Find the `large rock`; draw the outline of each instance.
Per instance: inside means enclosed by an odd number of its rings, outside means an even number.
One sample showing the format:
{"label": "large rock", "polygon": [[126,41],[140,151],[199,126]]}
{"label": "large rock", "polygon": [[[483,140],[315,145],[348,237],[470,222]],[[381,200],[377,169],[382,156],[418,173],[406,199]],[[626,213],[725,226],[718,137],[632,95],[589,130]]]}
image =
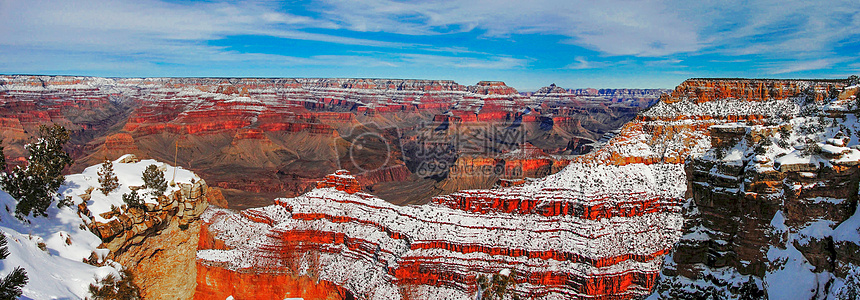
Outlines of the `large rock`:
{"label": "large rock", "polygon": [[[110,251],[106,258],[113,260],[132,270],[135,277],[135,282],[141,289],[145,299],[191,299],[196,285],[196,273],[195,256],[200,228],[199,218],[211,202],[223,202],[223,197],[218,193],[209,194],[210,189],[203,179],[193,183],[177,183],[181,187],[175,192],[158,198],[158,204],[147,203],[146,208],[124,207],[121,213],[110,212],[102,217],[112,220],[105,223],[94,221],[89,223],[88,227],[104,241],[99,247]],[[85,216],[91,214],[84,201],[78,207],[78,215]]]}
{"label": "large rock", "polygon": [[[686,171],[690,201],[687,208],[684,233],[667,262],[658,290],[661,297],[704,298],[759,298],[768,295],[771,299],[785,297],[785,290],[794,290],[789,297],[822,299],[836,296],[843,284],[850,286],[858,283],[845,281],[850,270],[858,267],[857,243],[851,241],[851,236],[859,236],[853,223],[847,222],[855,213],[858,191],[860,151],[846,147],[846,140],[840,130],[847,128],[842,116],[830,121],[826,109],[816,108],[838,106],[840,99],[825,99],[826,91],[844,86],[839,81],[799,81],[781,80],[722,82],[694,81],[679,87],[674,95],[684,95],[690,99],[679,99],[674,105],[682,107],[693,101],[700,108],[713,107],[706,103],[717,101],[724,105],[733,103],[722,98],[738,98],[745,101],[774,103],[771,99],[786,99],[787,103],[772,105],[770,121],[755,120],[711,127],[712,147],[705,155],[694,157],[687,162]],[[821,131],[809,133],[810,124],[818,124],[821,119],[826,120]],[[762,107],[756,104],[737,103],[732,106]],[[722,112],[738,111],[739,107],[727,107]],[[842,224],[849,226],[844,232],[836,229]],[[793,131],[792,138],[782,136]],[[811,90],[818,93],[803,95]]]}

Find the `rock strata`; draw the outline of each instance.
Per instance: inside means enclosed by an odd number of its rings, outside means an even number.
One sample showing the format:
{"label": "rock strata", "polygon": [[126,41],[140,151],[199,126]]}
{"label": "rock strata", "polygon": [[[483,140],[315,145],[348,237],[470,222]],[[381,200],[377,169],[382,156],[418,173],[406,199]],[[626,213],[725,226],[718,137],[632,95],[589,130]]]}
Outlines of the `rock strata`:
{"label": "rock strata", "polygon": [[[834,135],[826,145],[805,145],[820,152],[823,160],[792,159],[804,147],[790,148],[784,156],[745,156],[737,144],[762,143],[765,137],[791,128],[779,121],[805,111],[797,104],[801,97],[820,102],[817,90],[842,87],[839,82],[775,80],[691,79],[604,141],[595,152],[574,158],[556,174],[507,188],[462,191],[434,198],[430,205],[397,207],[368,194],[336,189],[350,184],[327,184],[299,197],[276,200],[275,205],[236,213],[213,209],[202,216],[214,242],[198,251],[198,263],[234,272],[309,274],[342,287],[360,299],[401,299],[406,297],[464,299],[475,298],[477,277],[510,270],[517,285],[509,290],[510,295],[533,299],[579,298],[618,299],[642,297],[651,293],[662,274],[668,278],[702,278],[715,283],[714,273],[701,274],[700,265],[735,268],[744,272],[773,274],[773,270],[762,266],[761,259],[785,254],[779,250],[758,251],[765,242],[754,237],[763,231],[765,237],[784,236],[767,233],[767,226],[785,227],[821,224],[823,215],[839,222],[850,219],[852,203],[856,189],[845,183],[857,183],[852,160],[856,151]],[[809,228],[803,234],[810,237],[789,248],[810,253],[811,266],[825,268],[832,256],[806,249],[825,249]],[[764,218],[764,224],[755,216],[772,214],[775,204],[758,204],[776,190],[787,195],[778,218]],[[320,263],[291,265],[289,257],[299,257]],[[473,164],[495,166],[496,161],[476,159]],[[838,103],[831,103],[825,111],[839,112]],[[822,186],[850,187],[835,192]],[[691,220],[682,229],[683,213]],[[683,295],[662,290],[659,295]],[[705,218],[689,217],[697,212]]]}
{"label": "rock strata", "polygon": [[[471,87],[448,80],[304,78],[111,78],[52,76],[0,76],[0,133],[11,165],[23,163],[24,146],[39,124],[54,123],[64,125],[73,132],[69,150],[77,163],[71,167],[73,173],[107,158],[112,159],[126,153],[182,165],[204,176],[211,186],[221,189],[233,207],[246,208],[278,196],[295,196],[311,190],[318,179],[339,169],[347,169],[357,176],[364,189],[395,195],[430,195],[415,202],[426,202],[434,193],[430,191],[397,190],[404,187],[430,186],[422,183],[437,175],[423,176],[418,165],[432,161],[431,155],[415,156],[404,155],[404,147],[411,147],[442,123],[465,128],[447,133],[437,141],[451,147],[471,128],[520,127],[528,134],[523,138],[550,154],[580,154],[584,148],[570,140],[594,140],[608,130],[614,130],[657,99],[662,90],[637,90],[575,94],[557,87],[529,97],[502,82],[482,82]],[[370,124],[394,132],[383,134],[387,147],[361,153],[362,160],[350,159],[354,139]],[[491,145],[478,150],[492,157],[514,149],[521,141],[503,150]],[[446,167],[457,159],[455,153]],[[404,203],[406,199],[388,199]]]}
{"label": "rock strata", "polygon": [[[762,118],[710,126],[711,148],[704,154],[687,161],[685,169],[690,200],[686,207],[684,233],[671,256],[667,258],[657,296],[664,297],[771,298],[824,299],[846,297],[848,290],[857,289],[859,282],[849,275],[857,271],[860,239],[855,213],[857,207],[860,153],[857,149],[856,105],[851,97],[832,97],[830,90],[852,90],[839,81],[744,81],[706,84],[700,80],[675,91],[691,96],[673,103],[675,107],[701,107],[723,98],[739,98],[754,102],[762,101],[774,104]],[[723,113],[733,108],[727,108],[713,113]]]}
{"label": "rock strata", "polygon": [[[96,218],[87,205],[92,196],[94,189],[90,188],[78,196],[83,200],[77,207],[78,214],[84,221],[84,225],[104,241],[98,248],[107,250],[107,256],[92,255],[88,261],[93,264],[103,263],[105,259],[113,260],[130,269],[135,276],[135,282],[141,289],[142,296],[148,299],[191,299],[196,285],[196,266],[195,259],[200,225],[199,218],[211,203],[223,202],[223,197],[209,188],[204,180],[200,179],[191,183],[178,183],[174,192],[158,197],[156,203],[146,203],[142,208],[121,206],[118,210],[99,213],[100,218]],[[137,159],[132,156],[126,156],[115,163],[137,163]]]}

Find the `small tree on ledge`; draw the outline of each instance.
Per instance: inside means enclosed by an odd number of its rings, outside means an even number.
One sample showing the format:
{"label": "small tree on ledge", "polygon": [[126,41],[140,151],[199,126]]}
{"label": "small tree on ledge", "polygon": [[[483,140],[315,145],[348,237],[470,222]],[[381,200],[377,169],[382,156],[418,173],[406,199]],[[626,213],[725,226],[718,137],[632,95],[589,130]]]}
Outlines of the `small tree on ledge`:
{"label": "small tree on ledge", "polygon": [[146,187],[154,190],[150,193],[154,196],[158,196],[161,195],[165,192],[167,187],[167,183],[164,177],[164,173],[158,169],[156,165],[152,164],[147,166],[143,173],[143,179]]}
{"label": "small tree on ledge", "polygon": [[104,195],[108,195],[112,191],[118,188],[119,185],[117,176],[115,175],[112,162],[106,158],[105,158],[98,172],[99,178],[98,180],[101,185],[99,189]]}
{"label": "small tree on ledge", "polygon": [[141,208],[144,206],[144,202],[142,200],[139,196],[136,189],[132,189],[130,193],[124,194],[123,193],[122,198],[125,204],[130,208]]}

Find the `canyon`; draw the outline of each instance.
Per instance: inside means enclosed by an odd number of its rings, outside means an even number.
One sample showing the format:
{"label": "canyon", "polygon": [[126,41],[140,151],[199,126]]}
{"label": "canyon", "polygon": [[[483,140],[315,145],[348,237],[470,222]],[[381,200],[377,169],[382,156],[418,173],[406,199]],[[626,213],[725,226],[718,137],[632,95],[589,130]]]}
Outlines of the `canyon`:
{"label": "canyon", "polygon": [[[328,177],[312,191],[299,197],[276,199],[275,205],[238,212],[212,210],[203,216],[210,238],[219,248],[202,248],[198,253],[198,264],[241,273],[302,274],[345,287],[359,299],[439,298],[468,299],[479,291],[478,277],[508,272],[516,284],[508,290],[509,296],[533,299],[579,298],[600,299],[636,298],[649,295],[659,282],[660,294],[669,297],[696,297],[684,280],[704,278],[702,282],[729,285],[701,274],[701,263],[716,268],[738,266],[740,274],[763,276],[764,253],[735,248],[716,238],[736,240],[739,248],[770,243],[745,240],[748,235],[767,230],[770,218],[746,220],[751,225],[738,225],[735,220],[743,215],[734,197],[757,198],[753,189],[771,190],[781,177],[764,172],[765,183],[750,182],[750,191],[730,185],[748,181],[734,177],[744,165],[736,161],[753,157],[743,152],[723,155],[735,159],[724,166],[710,161],[715,152],[743,140],[750,127],[760,141],[763,131],[772,134],[791,120],[804,120],[799,111],[818,106],[826,107],[813,117],[838,119],[848,114],[850,101],[826,98],[829,90],[846,88],[843,82],[834,81],[690,79],[662,98],[660,103],[643,112],[594,152],[575,157],[556,174],[503,188],[484,190],[465,190],[438,197],[422,206],[395,206],[355,188],[357,180],[345,171]],[[791,146],[803,140],[795,135],[778,151],[782,154],[815,158],[820,155],[832,161],[834,176],[821,183],[813,173],[788,176],[801,182],[782,184],[809,194],[798,211],[813,209],[818,215],[804,216],[791,224],[825,223],[834,228],[852,215],[857,192],[856,167],[860,158],[842,142],[829,142],[821,154],[803,154]],[[846,255],[838,265],[853,266],[855,243],[844,243],[843,251],[821,253],[822,246],[804,244],[810,251],[806,256],[826,264],[837,252]],[[831,140],[836,130],[826,130],[805,136],[813,144]],[[787,160],[777,168],[804,173],[817,169]],[[775,297],[782,284],[772,284],[747,293],[756,297],[768,289]],[[787,203],[796,196],[779,193],[770,197]],[[475,164],[494,165],[494,160],[478,159]],[[847,271],[831,278],[841,284]],[[206,277],[206,282],[228,280],[220,277]],[[824,290],[822,282],[821,294],[835,294],[837,289]],[[773,217],[774,210],[754,212]],[[314,264],[290,265],[295,260]],[[696,243],[684,244],[693,235]],[[237,228],[255,228],[246,232]],[[697,210],[703,217],[692,216]]]}
{"label": "canyon", "polygon": [[[82,161],[130,151],[143,157],[181,155],[182,142],[211,157],[187,156],[190,170],[203,170],[201,176],[139,213],[132,210],[128,227],[119,216],[93,214],[78,206],[80,218],[104,221],[87,224],[107,245],[116,244],[111,258],[126,264],[164,251],[166,244],[181,244],[173,261],[196,275],[173,286],[155,278],[141,283],[153,298],[238,299],[474,299],[483,292],[482,280],[502,278],[506,283],[502,299],[775,298],[842,298],[860,288],[860,215],[856,215],[860,175],[860,85],[843,80],[806,80],[690,78],[649,106],[649,92],[626,90],[566,90],[553,85],[524,95],[498,81],[465,87],[446,81],[331,79],[242,79],[213,88],[210,79],[93,79],[79,89],[106,82],[97,89],[114,92],[104,98],[86,99],[107,105],[65,103],[45,110],[46,83],[32,88],[39,99],[28,105],[24,84],[5,78],[3,132],[11,162],[20,161],[16,147],[37,120],[59,120],[77,131],[72,149]],[[296,190],[252,208],[225,203],[221,195],[251,188],[250,181],[275,190],[287,184]],[[275,95],[339,95],[321,100],[291,102],[264,96],[273,84],[279,86]],[[256,177],[252,170],[271,168],[283,176],[301,166],[312,173],[304,177]],[[621,112],[636,115],[615,126],[588,124]],[[121,83],[156,88],[135,99]],[[85,113],[64,112],[62,105],[92,107]],[[135,270],[147,277],[159,277],[158,268]],[[622,105],[605,105],[609,95],[620,95]],[[140,242],[140,232],[147,236],[142,246],[122,246]],[[308,167],[325,160],[327,169]],[[488,129],[481,120],[503,125]],[[425,92],[422,97],[408,98],[417,90]],[[337,156],[344,151],[356,156]]]}
{"label": "canyon", "polygon": [[527,96],[499,81],[485,81],[468,87],[449,80],[360,79],[329,78],[110,78],[51,76],[0,76],[0,133],[10,164],[23,164],[25,152],[23,146],[40,123],[60,124],[73,131],[69,150],[76,162],[70,170],[75,173],[87,166],[128,153],[181,165],[198,173],[223,194],[232,208],[264,207],[275,197],[296,196],[312,189],[319,178],[344,168],[356,175],[366,191],[382,195],[394,204],[422,203],[434,196],[466,188],[489,188],[499,183],[498,175],[476,173],[456,184],[448,180],[449,169],[464,155],[496,157],[517,149],[525,141],[551,154],[568,155],[586,153],[597,139],[633,118],[636,112],[653,104],[664,90],[568,90],[551,85]]}

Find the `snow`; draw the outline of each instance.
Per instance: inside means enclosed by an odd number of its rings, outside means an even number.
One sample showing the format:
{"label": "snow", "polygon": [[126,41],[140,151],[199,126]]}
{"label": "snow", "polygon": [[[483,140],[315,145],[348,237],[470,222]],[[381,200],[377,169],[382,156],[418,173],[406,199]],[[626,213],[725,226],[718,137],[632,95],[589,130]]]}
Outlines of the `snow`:
{"label": "snow", "polygon": [[805,258],[802,253],[795,248],[793,244],[789,242],[786,249],[781,249],[774,247],[769,248],[766,255],[768,260],[772,263],[773,267],[768,271],[764,277],[764,283],[769,299],[812,299],[819,284],[818,274],[813,272],[814,268]]}
{"label": "snow", "polygon": [[[120,207],[124,204],[121,195],[131,192],[131,187],[139,187],[144,185],[142,174],[146,167],[154,164],[164,171],[164,177],[169,182],[174,179],[176,183],[189,183],[193,180],[200,181],[199,177],[192,172],[180,167],[175,168],[167,164],[150,159],[132,163],[119,163],[128,156],[124,156],[113,162],[113,168],[119,182],[119,188],[105,195],[99,190],[98,172],[102,165],[89,166],[82,173],[66,176],[67,184],[60,188],[59,192],[64,195],[72,196],[73,202],[78,203],[82,201],[80,195],[85,193],[92,186],[91,199],[86,203],[92,213],[95,221],[104,223],[111,220],[103,218],[100,214],[110,211],[112,206]],[[138,189],[138,193],[146,203],[157,203],[156,199],[149,194],[153,189]],[[168,185],[165,195],[171,193],[179,189],[179,185],[172,186]],[[173,177],[175,171],[175,180]]]}
{"label": "snow", "polygon": [[802,164],[812,166],[817,169],[821,160],[818,156],[812,155],[803,155],[799,150],[794,150],[786,155],[779,157],[775,159],[776,164],[780,166],[791,165],[797,165]]}
{"label": "snow", "polygon": [[796,236],[796,240],[799,245],[808,245],[808,243],[814,240],[821,240],[828,236],[832,235],[833,229],[832,229],[835,225],[834,221],[823,219],[819,219],[811,222],[797,232]]}
{"label": "snow", "polygon": [[709,234],[710,230],[700,225],[690,228],[688,233],[684,234],[680,239],[684,241],[692,241],[701,242],[710,240]]}
{"label": "snow", "polygon": [[[48,209],[48,218],[38,218],[28,217],[29,224],[18,220],[14,215],[14,208],[17,202],[5,192],[0,191],[0,201],[7,209],[0,209],[0,229],[7,237],[10,256],[0,264],[0,275],[8,274],[17,266],[24,267],[30,282],[22,288],[24,297],[34,299],[83,298],[87,295],[87,288],[90,283],[111,273],[118,275],[117,266],[96,267],[82,262],[83,259],[89,257],[93,250],[101,244],[101,240],[90,231],[80,229],[82,221],[72,208],[66,207],[60,209],[53,205]],[[39,242],[44,243],[47,251],[43,251],[38,247]]]}
{"label": "snow", "polygon": [[[16,218],[14,212],[17,201],[3,191],[0,191],[0,230],[7,238],[10,255],[7,259],[0,261],[0,276],[4,276],[18,266],[24,267],[30,282],[22,288],[24,299],[81,299],[87,296],[89,284],[110,274],[119,275],[122,266],[109,260],[105,266],[97,267],[84,263],[82,259],[89,258],[94,251],[98,257],[103,258],[108,254],[106,249],[96,249],[103,241],[83,226],[85,221],[78,217],[76,204],[82,201],[79,196],[90,186],[98,187],[97,172],[100,164],[85,169],[83,173],[66,176],[66,182],[60,189],[61,197],[73,196],[74,206],[58,208],[55,201],[47,211],[48,217],[27,217],[22,221]],[[122,192],[128,192],[131,185],[142,185],[141,173],[148,164],[164,165],[168,171],[165,177],[169,180],[174,168],[153,160],[144,160],[138,163],[117,163],[124,157],[114,163],[114,168],[121,185],[120,189],[105,196],[98,190],[92,191],[92,199],[87,203],[97,220],[105,221],[98,216],[98,212],[108,211],[111,204],[119,206],[122,202],[121,198]],[[188,182],[192,179],[199,180],[197,176],[189,171],[178,168],[176,174],[177,182]],[[39,248],[39,243],[44,243],[45,252]]]}
{"label": "snow", "polygon": [[831,138],[826,140],[828,144],[836,146],[843,147],[845,146],[844,140],[843,139],[839,139]]}
{"label": "snow", "polygon": [[848,219],[839,224],[833,231],[832,235],[834,242],[848,242],[856,244],[860,244],[860,210],[855,208],[854,214]]}
{"label": "snow", "polygon": [[826,144],[820,145],[822,152],[833,155],[837,155],[849,152],[851,151],[851,149],[844,147],[831,145],[830,143]]}

